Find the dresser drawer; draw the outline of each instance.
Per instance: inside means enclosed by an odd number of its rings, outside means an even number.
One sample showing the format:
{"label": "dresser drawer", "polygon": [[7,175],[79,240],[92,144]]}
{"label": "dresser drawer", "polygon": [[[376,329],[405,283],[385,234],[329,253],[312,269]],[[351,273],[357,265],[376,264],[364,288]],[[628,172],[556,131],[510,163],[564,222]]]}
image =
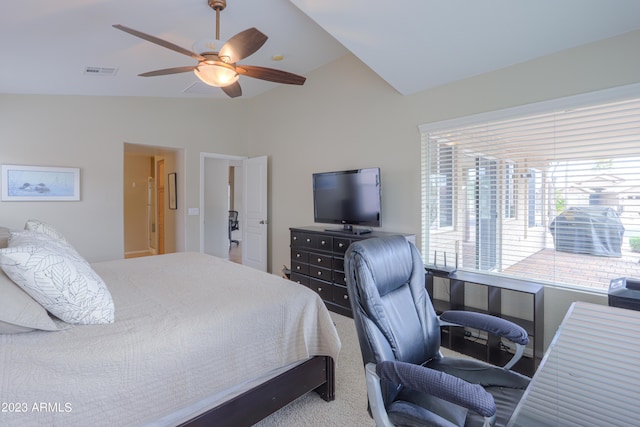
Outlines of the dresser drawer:
{"label": "dresser drawer", "polygon": [[301,274],[308,275],[309,273],[309,264],[295,261],[292,261],[292,273],[295,272]]}
{"label": "dresser drawer", "polygon": [[290,237],[290,243],[292,248],[295,247],[299,247],[303,246],[304,237],[304,233],[292,231]]}
{"label": "dresser drawer", "polygon": [[345,286],[347,285],[346,280],[346,276],[344,272],[334,270],[332,275],[333,281],[334,283]]}
{"label": "dresser drawer", "polygon": [[348,293],[346,287],[334,285],[332,290],[333,296],[333,302],[337,304],[350,309],[351,308]]}
{"label": "dresser drawer", "polygon": [[333,250],[333,246],[334,238],[330,236],[318,235],[317,235],[315,240],[316,245],[315,248],[327,251],[329,251],[329,252]]}
{"label": "dresser drawer", "polygon": [[310,252],[309,254],[308,261],[310,265],[322,267],[327,269],[331,269],[332,267],[333,258],[329,255],[322,254]]}
{"label": "dresser drawer", "polygon": [[334,257],[332,263],[332,268],[335,270],[339,271],[344,272],[344,258],[342,258]]}
{"label": "dresser drawer", "polygon": [[308,287],[309,285],[309,277],[305,275],[300,274],[293,271],[291,273],[290,280],[297,283]]}
{"label": "dresser drawer", "polygon": [[332,285],[328,282],[312,278],[309,278],[309,288],[313,290],[318,293],[323,301],[332,301]]}
{"label": "dresser drawer", "polygon": [[333,251],[335,252],[344,254],[349,246],[351,242],[351,240],[350,239],[338,238],[334,238],[333,241]]}
{"label": "dresser drawer", "polygon": [[292,263],[297,261],[298,262],[304,262],[304,263],[308,262],[308,252],[301,250],[298,248],[292,248],[291,251],[291,259]]}
{"label": "dresser drawer", "polygon": [[333,280],[332,279],[332,271],[333,270],[324,268],[311,265],[309,265],[309,276],[313,278],[329,281]]}
{"label": "dresser drawer", "polygon": [[291,232],[291,247],[304,248],[316,248],[317,244],[318,236],[314,234],[309,233],[295,232]]}

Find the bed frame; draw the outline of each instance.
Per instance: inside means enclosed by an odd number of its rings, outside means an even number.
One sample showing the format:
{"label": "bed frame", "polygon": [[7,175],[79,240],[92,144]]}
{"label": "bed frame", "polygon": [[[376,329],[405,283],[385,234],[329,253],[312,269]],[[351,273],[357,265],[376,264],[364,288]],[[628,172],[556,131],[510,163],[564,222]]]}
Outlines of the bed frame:
{"label": "bed frame", "polygon": [[316,356],[303,363],[210,410],[209,410],[180,425],[187,427],[207,427],[211,426],[222,427],[249,427],[301,396],[312,390],[316,392],[326,401],[333,401],[335,397],[335,369],[334,360],[328,356]]}

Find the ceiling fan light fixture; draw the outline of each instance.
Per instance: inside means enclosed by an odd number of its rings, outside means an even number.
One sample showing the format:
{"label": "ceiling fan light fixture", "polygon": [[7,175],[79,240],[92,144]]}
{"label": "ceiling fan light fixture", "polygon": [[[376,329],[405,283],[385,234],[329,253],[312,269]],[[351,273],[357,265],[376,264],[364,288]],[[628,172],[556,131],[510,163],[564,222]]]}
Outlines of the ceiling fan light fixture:
{"label": "ceiling fan light fixture", "polygon": [[194,70],[194,74],[203,82],[208,85],[216,87],[224,87],[235,83],[240,77],[233,67],[220,65],[221,64],[210,64],[206,62],[201,62]]}

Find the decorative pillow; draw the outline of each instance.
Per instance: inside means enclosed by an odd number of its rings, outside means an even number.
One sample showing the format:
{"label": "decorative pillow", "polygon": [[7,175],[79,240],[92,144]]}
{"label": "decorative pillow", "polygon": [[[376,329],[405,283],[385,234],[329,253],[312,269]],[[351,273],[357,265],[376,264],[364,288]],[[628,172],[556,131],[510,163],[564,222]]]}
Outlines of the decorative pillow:
{"label": "decorative pillow", "polygon": [[113,323],[115,310],[112,298],[103,280],[93,270],[85,259],[81,257],[69,243],[49,237],[38,231],[12,232],[8,248],[0,249],[0,266],[9,277],[48,311],[62,320],[74,324],[96,324]]}
{"label": "decorative pillow", "polygon": [[56,331],[59,329],[49,316],[46,310],[12,281],[4,272],[0,271],[0,333],[4,334],[24,332],[28,332],[36,329],[50,331]]}
{"label": "decorative pillow", "polygon": [[66,241],[65,237],[58,231],[50,225],[44,222],[38,220],[32,219],[28,219],[25,225],[25,230],[33,231],[37,231],[45,234],[55,239]]}
{"label": "decorative pillow", "polygon": [[0,250],[1,248],[5,248],[8,246],[8,242],[10,235],[10,231],[9,229],[4,227],[0,227]]}

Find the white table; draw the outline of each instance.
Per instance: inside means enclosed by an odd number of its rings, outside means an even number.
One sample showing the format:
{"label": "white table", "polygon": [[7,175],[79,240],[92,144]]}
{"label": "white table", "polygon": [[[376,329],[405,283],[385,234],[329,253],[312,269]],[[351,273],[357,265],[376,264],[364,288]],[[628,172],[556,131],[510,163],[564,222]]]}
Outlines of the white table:
{"label": "white table", "polygon": [[515,411],[508,425],[513,427],[570,426],[637,426],[640,419],[640,311],[636,311],[575,301],[568,311],[531,382]]}

